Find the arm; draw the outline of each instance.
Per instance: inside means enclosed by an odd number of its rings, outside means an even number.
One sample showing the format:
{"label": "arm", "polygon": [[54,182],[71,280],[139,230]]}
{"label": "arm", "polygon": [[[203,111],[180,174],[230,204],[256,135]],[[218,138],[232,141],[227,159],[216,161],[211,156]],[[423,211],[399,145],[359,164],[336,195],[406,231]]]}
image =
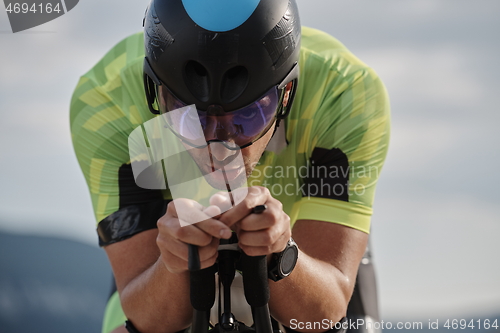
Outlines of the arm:
{"label": "arm", "polygon": [[322,90],[322,98],[303,99],[301,110],[314,110],[312,129],[308,129],[309,122],[300,120],[301,114],[294,116],[299,120],[293,124],[299,138],[309,138],[306,155],[310,165],[339,173],[310,173],[303,180],[306,185],[315,185],[321,190],[326,183],[334,191],[314,194],[310,193],[292,207],[298,213],[292,216],[298,221],[294,224],[292,234],[300,249],[297,265],[290,276],[276,283],[270,282],[272,296],[270,305],[274,316],[286,326],[290,326],[290,319],[301,321],[319,321],[326,319],[337,321],[345,315],[354,287],[359,264],[367,245],[375,186],[387,152],[390,126],[389,103],[385,88],[376,74],[352,56],[342,59],[354,65],[348,69],[342,61],[326,62],[320,65],[312,60],[301,67],[302,96],[314,95]]}
{"label": "arm", "polygon": [[[156,332],[176,332],[189,326],[191,322],[192,310],[189,298],[189,274],[187,270],[187,264],[188,252],[186,243],[191,243],[199,246],[200,259],[202,268],[209,267],[215,262],[217,255],[217,250],[222,229],[222,236],[229,239],[230,233],[229,228],[217,220],[211,219],[181,228],[177,216],[175,205],[171,202],[168,206],[166,214],[158,222],[158,229],[149,230],[138,234],[128,239],[105,247],[114,273],[123,310],[127,317],[141,333]],[[200,206],[192,210],[201,215]]]}
{"label": "arm", "polygon": [[[327,319],[336,322],[345,316],[348,303],[352,294],[359,264],[367,244],[368,234],[352,228],[333,223],[310,220],[297,220],[291,232],[289,216],[283,212],[281,203],[273,197],[267,189],[258,187],[251,187],[248,195],[239,205],[221,215],[220,220],[233,227],[238,234],[240,248],[249,255],[269,255],[283,250],[292,232],[300,251],[297,265],[290,276],[278,282],[269,281],[271,296],[269,304],[272,316],[286,326],[290,326],[290,320],[295,319],[299,321],[321,321]],[[266,204],[268,209],[258,216],[250,213],[251,208],[260,204]]]}
{"label": "arm", "polygon": [[320,321],[327,319],[336,322],[345,316],[348,303],[352,294],[355,282],[357,270],[368,240],[368,234],[348,227],[333,223],[309,220],[300,220],[295,223],[292,231],[294,239],[299,247],[299,257],[296,267],[290,276],[276,283],[270,281],[271,295],[270,307],[274,317],[286,326],[290,326],[290,320],[295,319],[299,321]]}
{"label": "arm", "polygon": [[162,262],[159,249],[156,244],[158,229],[152,229],[138,234],[126,240],[106,246],[105,249],[112,267],[121,301],[123,310],[128,319],[132,321],[138,330],[142,332],[164,332],[166,328],[171,328],[170,332],[179,331],[189,325],[191,308],[189,302],[185,295],[189,295],[188,273],[180,274],[170,273]]}

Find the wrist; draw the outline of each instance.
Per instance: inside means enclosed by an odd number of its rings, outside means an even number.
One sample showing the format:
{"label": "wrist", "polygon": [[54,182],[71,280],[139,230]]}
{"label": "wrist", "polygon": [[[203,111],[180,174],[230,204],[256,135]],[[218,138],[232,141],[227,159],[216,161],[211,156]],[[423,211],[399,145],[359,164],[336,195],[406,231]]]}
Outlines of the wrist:
{"label": "wrist", "polygon": [[298,258],[299,249],[293,238],[290,238],[285,248],[282,252],[277,253],[273,253],[270,259],[268,256],[268,278],[276,282],[281,280],[291,274],[297,262]]}
{"label": "wrist", "polygon": [[162,256],[161,254],[156,263],[156,265],[162,275],[169,276],[174,276],[180,278],[181,278],[185,275],[189,280],[189,272],[188,268],[187,263],[186,263],[185,267],[181,267],[175,266],[168,262],[163,255]]}

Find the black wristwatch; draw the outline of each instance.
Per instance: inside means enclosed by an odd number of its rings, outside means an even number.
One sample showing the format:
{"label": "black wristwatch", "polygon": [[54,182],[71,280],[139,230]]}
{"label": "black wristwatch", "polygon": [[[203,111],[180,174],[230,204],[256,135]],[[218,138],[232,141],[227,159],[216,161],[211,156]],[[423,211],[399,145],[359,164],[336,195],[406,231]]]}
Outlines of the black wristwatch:
{"label": "black wristwatch", "polygon": [[294,240],[291,237],[285,248],[282,252],[278,253],[274,253],[268,267],[268,277],[275,282],[280,280],[290,275],[294,268],[296,264],[298,257],[298,247]]}
{"label": "black wristwatch", "polygon": [[129,333],[140,333],[134,326],[131,322],[127,320],[125,323],[125,327]]}

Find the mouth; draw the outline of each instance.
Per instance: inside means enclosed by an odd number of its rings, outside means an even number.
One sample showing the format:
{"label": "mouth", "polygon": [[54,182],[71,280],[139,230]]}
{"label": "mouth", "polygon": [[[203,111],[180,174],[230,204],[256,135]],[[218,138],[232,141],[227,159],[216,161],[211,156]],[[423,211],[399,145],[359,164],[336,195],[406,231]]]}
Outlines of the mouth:
{"label": "mouth", "polygon": [[234,174],[238,175],[245,169],[244,166],[242,166],[236,167],[227,165],[225,166],[207,166],[207,169],[210,170],[209,173],[224,173],[229,176]]}
{"label": "mouth", "polygon": [[219,184],[225,184],[235,188],[239,186],[241,175],[244,174],[245,169],[244,165],[237,167],[227,165],[225,166],[213,166],[207,165],[207,176],[215,180]]}
{"label": "mouth", "polygon": [[245,165],[240,153],[232,155],[234,156],[230,156],[223,161],[220,161],[215,158],[215,156],[211,155],[209,160],[206,165],[206,169],[209,173],[212,172],[220,172],[224,171],[225,173],[230,174],[238,172],[238,173],[245,169]]}

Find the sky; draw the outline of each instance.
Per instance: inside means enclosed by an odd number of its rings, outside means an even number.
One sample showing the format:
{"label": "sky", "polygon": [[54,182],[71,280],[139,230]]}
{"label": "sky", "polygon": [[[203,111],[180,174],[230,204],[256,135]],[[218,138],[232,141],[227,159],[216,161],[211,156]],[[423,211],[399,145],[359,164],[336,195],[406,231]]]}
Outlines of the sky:
{"label": "sky", "polygon": [[[462,0],[298,0],[302,24],[326,31],[340,40],[356,55],[378,73],[387,87],[391,99],[392,117],[391,147],[377,188],[371,235],[377,272],[382,316],[417,318],[459,318],[463,316],[481,316],[500,312],[500,274],[498,238],[500,231],[499,167],[500,115],[498,103],[500,45],[498,41],[500,2],[493,0],[466,1]],[[55,20],[24,32],[12,34],[5,10],[0,10],[0,176],[0,230],[43,235],[56,235],[96,245],[95,223],[87,188],[73,153],[69,129],[69,102],[79,77],[87,71],[117,42],[142,28],[142,16],[149,1],[90,0],[82,0],[72,11]]]}

